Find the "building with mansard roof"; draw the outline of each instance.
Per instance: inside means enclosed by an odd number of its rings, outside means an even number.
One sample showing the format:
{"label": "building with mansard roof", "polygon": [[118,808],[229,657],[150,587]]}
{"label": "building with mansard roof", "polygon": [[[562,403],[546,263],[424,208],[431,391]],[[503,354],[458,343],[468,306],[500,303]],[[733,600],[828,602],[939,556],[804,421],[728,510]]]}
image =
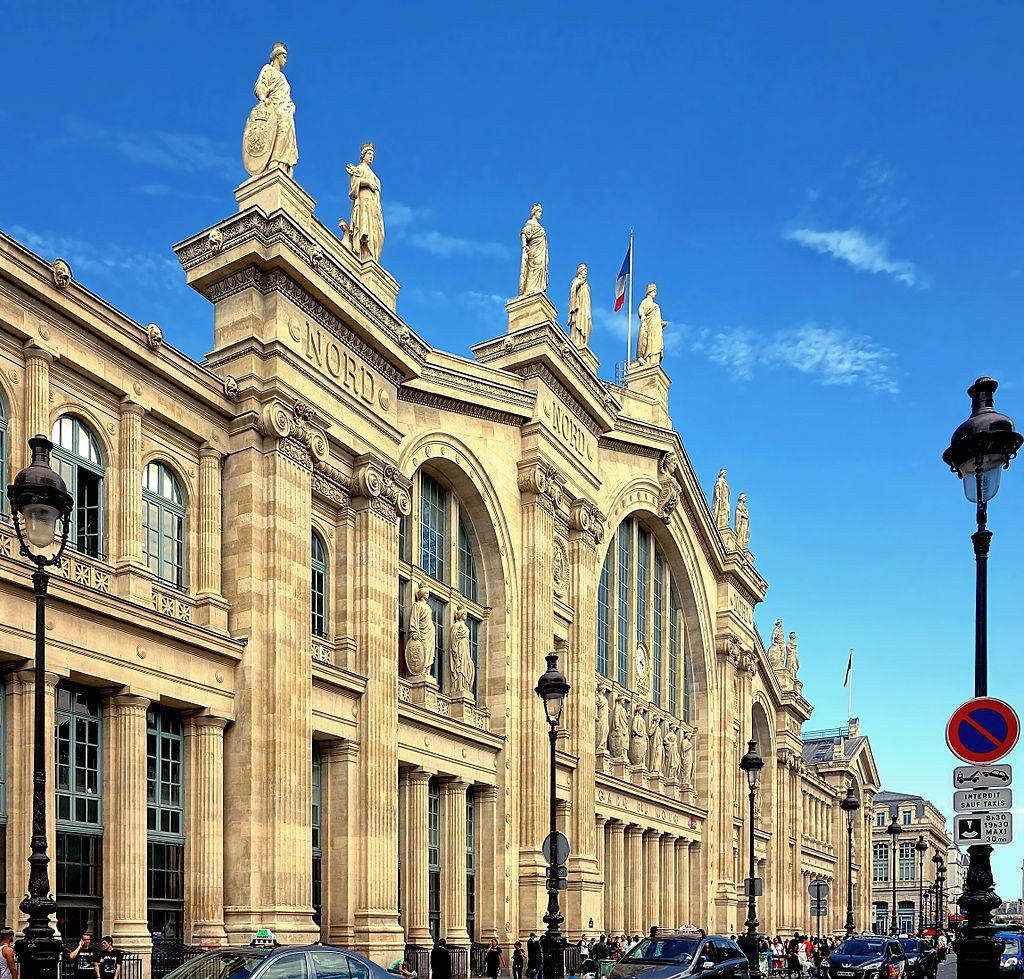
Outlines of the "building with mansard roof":
{"label": "building with mansard roof", "polygon": [[[800,732],[813,711],[797,674],[796,647],[765,647],[753,619],[767,588],[743,534],[714,518],[669,415],[668,378],[658,361],[631,365],[621,386],[602,379],[592,352],[571,342],[544,294],[511,301],[508,330],[474,345],[472,360],[431,348],[397,312],[398,282],[372,258],[357,257],[316,216],[313,198],[280,169],[243,182],[234,213],[176,246],[186,282],[211,304],[213,351],[200,363],[176,350],[174,324],[140,326],[76,281],[71,271],[0,235],[0,382],[3,480],[28,463],[28,437],[49,432],[56,464],[74,497],[68,550],[50,591],[46,638],[50,853],[61,934],[111,933],[119,947],[147,953],[154,935],[204,945],[245,941],[262,926],[287,943],[321,937],[390,961],[401,946],[443,934],[454,947],[495,936],[505,945],[543,925],[549,740],[535,685],[553,649],[572,686],[557,743],[557,816],[571,846],[563,905],[568,933],[629,932],[693,923],[727,934],[743,929],[748,808],[739,760],[753,736],[766,761],[754,818],[762,930],[808,930],[808,879],[829,878],[835,895],[821,931],[842,929],[846,875],[854,873],[857,923],[867,924],[871,889],[863,884],[877,775],[867,742],[851,726],[820,757]],[[33,623],[31,581],[7,520],[0,522],[0,663],[3,687],[3,916],[19,928],[30,832]],[[852,781],[864,807],[849,868],[838,802]]]}

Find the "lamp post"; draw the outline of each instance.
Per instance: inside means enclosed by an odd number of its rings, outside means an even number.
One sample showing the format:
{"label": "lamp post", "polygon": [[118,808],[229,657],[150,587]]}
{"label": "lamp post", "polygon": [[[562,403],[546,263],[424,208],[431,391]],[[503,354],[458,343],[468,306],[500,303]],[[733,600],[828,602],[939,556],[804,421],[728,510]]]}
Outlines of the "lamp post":
{"label": "lamp post", "polygon": [[549,840],[548,907],[543,919],[548,926],[541,940],[544,964],[544,972],[546,979],[564,979],[564,940],[559,927],[564,920],[559,907],[560,858],[556,841],[557,828],[556,817],[556,748],[557,732],[566,697],[570,690],[570,685],[557,666],[558,654],[553,652],[546,655],[547,669],[539,679],[535,691],[542,700],[549,729],[550,757]]}
{"label": "lamp post", "polygon": [[929,921],[933,920],[931,916],[934,909],[934,903],[933,899],[934,895],[934,885],[930,884],[924,891],[924,897],[928,905]]}
{"label": "lamp post", "polygon": [[898,934],[897,913],[897,884],[898,862],[898,839],[902,831],[895,814],[885,832],[891,836],[891,848],[892,902],[890,922],[890,933],[894,936]]}
{"label": "lamp post", "polygon": [[924,887],[923,883],[924,855],[928,850],[928,846],[924,839],[923,835],[919,835],[915,848],[918,854],[918,865],[919,897],[917,919],[917,932],[919,935],[923,932],[924,926]]}
{"label": "lamp post", "polygon": [[7,493],[22,556],[28,558],[35,566],[32,576],[35,600],[34,710],[34,748],[31,853],[27,894],[19,906],[28,919],[21,939],[16,944],[22,979],[57,979],[62,948],[48,920],[56,911],[56,904],[50,893],[46,831],[45,705],[45,601],[50,574],[46,569],[59,563],[67,542],[70,510],[73,502],[60,475],[48,463],[53,444],[42,434],[28,440],[33,455],[30,465],[17,474]]}
{"label": "lamp post", "polygon": [[[976,561],[975,697],[987,696],[987,562],[992,533],[987,528],[987,505],[999,489],[1001,470],[1007,468],[1024,442],[1024,436],[1015,431],[1012,420],[994,409],[994,393],[998,386],[995,380],[982,376],[967,391],[973,402],[971,416],[956,429],[942,458],[963,482],[966,498],[976,505],[977,530],[972,536]],[[991,868],[991,845],[975,845],[968,848],[969,863],[963,892],[958,903],[968,919],[955,944],[958,975],[975,979],[996,979],[1003,944],[994,938],[993,910],[1000,905]]]}
{"label": "lamp post", "polygon": [[848,834],[847,887],[847,907],[845,929],[845,938],[851,938],[855,932],[853,909],[853,877],[852,873],[853,839],[854,826],[857,812],[862,808],[852,783],[848,787],[846,795],[840,802],[840,808],[846,813]]}
{"label": "lamp post", "polygon": [[747,751],[741,759],[739,765],[747,778],[749,807],[748,812],[749,876],[746,927],[746,933],[743,937],[744,950],[752,968],[759,969],[759,947],[757,935],[758,920],[756,914],[755,879],[755,839],[754,830],[755,808],[755,796],[764,764],[764,760],[757,750],[757,740],[749,740]]}
{"label": "lamp post", "polygon": [[946,895],[945,890],[946,872],[944,862],[940,867],[939,875],[937,880],[938,892],[939,928],[944,931],[948,925],[948,914],[946,906]]}
{"label": "lamp post", "polygon": [[935,853],[932,858],[932,861],[935,866],[935,878],[933,884],[933,903],[936,931],[940,930],[939,886],[940,867],[944,866],[944,863],[941,850],[937,848]]}

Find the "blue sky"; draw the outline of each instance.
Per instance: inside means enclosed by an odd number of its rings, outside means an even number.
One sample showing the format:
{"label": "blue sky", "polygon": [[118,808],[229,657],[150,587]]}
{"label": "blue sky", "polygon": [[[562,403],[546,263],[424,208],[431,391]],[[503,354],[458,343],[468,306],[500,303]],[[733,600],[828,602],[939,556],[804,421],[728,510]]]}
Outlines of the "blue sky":
{"label": "blue sky", "polygon": [[[624,315],[611,315],[611,295],[631,224],[636,227],[636,287],[656,280],[665,317],[673,419],[708,492],[719,467],[728,466],[734,493],[749,493],[753,552],[771,588],[757,619],[765,635],[777,615],[798,632],[805,692],[816,707],[810,727],[835,727],[847,716],[842,677],[849,649],[856,649],[855,710],[872,741],[886,788],[924,794],[949,814],[952,758],[944,745],[944,720],[973,690],[973,511],[939,457],[953,428],[969,413],[966,386],[983,373],[1001,381],[996,404],[1024,426],[1024,222],[1021,57],[1024,5],[1003,0],[836,4],[806,2],[645,4],[443,4],[295,4],[257,11],[250,5],[181,3],[127,9],[120,4],[13,6],[5,14],[9,96],[0,108],[6,151],[0,159],[0,226],[47,257],[67,257],[78,279],[138,320],[159,322],[168,341],[200,358],[212,343],[207,302],[188,290],[169,246],[233,212],[242,125],[253,103],[252,85],[274,39],[288,42],[300,156],[295,176],[318,201],[318,216],[332,229],[347,205],[345,168],[366,138],[375,141],[387,223],[384,263],[403,286],[398,311],[431,343],[458,353],[505,330],[503,303],[517,287],[519,230],[534,199],[542,202],[551,246],[551,297],[560,311],[577,262],[588,261],[596,309],[593,345],[607,378],[624,355]],[[1024,684],[1017,619],[1024,529],[1024,458],[1009,471],[991,510],[990,691],[1022,707]],[[997,879],[1004,898],[1017,894],[1024,844],[996,848]]]}

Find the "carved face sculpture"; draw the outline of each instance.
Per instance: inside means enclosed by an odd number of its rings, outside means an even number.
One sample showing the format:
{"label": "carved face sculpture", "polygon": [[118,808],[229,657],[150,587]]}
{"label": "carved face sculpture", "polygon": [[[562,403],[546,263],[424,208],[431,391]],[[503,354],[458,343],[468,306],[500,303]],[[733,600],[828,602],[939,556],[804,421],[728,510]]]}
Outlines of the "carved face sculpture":
{"label": "carved face sculpture", "polygon": [[578,267],[577,271],[577,275],[580,279],[584,281],[587,279],[588,271],[586,264],[581,263]]}
{"label": "carved face sculpture", "polygon": [[70,266],[62,259],[58,258],[53,262],[52,271],[53,279],[56,286],[61,289],[65,289],[70,285],[72,277]]}
{"label": "carved face sculpture", "polygon": [[362,161],[368,164],[372,164],[375,157],[375,150],[373,145],[368,145],[363,148],[362,156],[361,157]]}
{"label": "carved face sculpture", "polygon": [[539,220],[542,215],[542,206],[538,203],[531,208],[530,216],[534,219]]}
{"label": "carved face sculpture", "polygon": [[279,70],[282,69],[287,62],[287,50],[283,44],[276,44],[272,50],[270,64]]}
{"label": "carved face sculpture", "polygon": [[652,298],[656,297],[657,293],[657,287],[656,283],[650,283],[647,287],[646,292],[646,296]]}
{"label": "carved face sculpture", "polygon": [[724,467],[720,470],[719,477],[724,479],[727,475],[727,471]]}

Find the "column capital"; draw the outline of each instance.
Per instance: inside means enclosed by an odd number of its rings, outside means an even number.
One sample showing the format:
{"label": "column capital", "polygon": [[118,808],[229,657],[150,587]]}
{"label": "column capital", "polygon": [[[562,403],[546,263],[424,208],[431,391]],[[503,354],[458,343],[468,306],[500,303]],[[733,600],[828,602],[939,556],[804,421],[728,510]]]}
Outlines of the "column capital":
{"label": "column capital", "polygon": [[217,715],[202,713],[188,713],[183,716],[184,728],[197,730],[202,729],[222,732],[231,721],[229,718]]}
{"label": "column capital", "polygon": [[661,833],[661,837],[662,845],[667,846],[674,846],[677,838],[674,834],[666,833]]}
{"label": "column capital", "polygon": [[478,801],[485,802],[489,804],[496,804],[498,797],[498,787],[495,785],[476,786],[476,796]]}
{"label": "column capital", "polygon": [[400,775],[411,784],[418,785],[426,785],[433,776],[433,773],[420,768],[403,770]]}
{"label": "column capital", "polygon": [[625,826],[625,833],[632,838],[641,837],[645,831],[645,827],[633,823],[631,823]]}
{"label": "column capital", "polygon": [[[29,668],[15,671],[9,675],[17,682],[23,685],[32,685],[35,681],[35,674],[33,669]],[[49,671],[44,672],[44,682],[46,686],[55,688],[62,678],[59,675]]]}
{"label": "column capital", "polygon": [[623,821],[616,818],[610,818],[607,824],[611,832],[620,834],[620,835],[624,833],[626,825]]}
{"label": "column capital", "polygon": [[104,706],[108,708],[116,708],[125,712],[138,711],[145,712],[149,707],[151,703],[150,699],[142,696],[129,693],[116,693],[108,695],[103,698]]}
{"label": "column capital", "polygon": [[652,828],[642,828],[644,837],[652,840],[660,837],[662,831]]}
{"label": "column capital", "polygon": [[470,783],[457,777],[442,779],[440,783],[441,794],[445,796],[452,796],[466,793]]}
{"label": "column capital", "polygon": [[600,814],[595,814],[596,823],[600,828],[609,823],[609,818]]}
{"label": "column capital", "polygon": [[148,411],[146,407],[127,395],[121,398],[119,411],[121,417],[134,415],[140,418],[144,416]]}
{"label": "column capital", "polygon": [[224,451],[208,442],[201,444],[199,451],[199,457],[201,462],[204,460],[215,460],[219,462],[225,455]]}
{"label": "column capital", "polygon": [[53,362],[55,356],[40,346],[34,340],[28,339],[23,346],[23,353],[26,361],[32,360],[43,361],[48,364]]}

